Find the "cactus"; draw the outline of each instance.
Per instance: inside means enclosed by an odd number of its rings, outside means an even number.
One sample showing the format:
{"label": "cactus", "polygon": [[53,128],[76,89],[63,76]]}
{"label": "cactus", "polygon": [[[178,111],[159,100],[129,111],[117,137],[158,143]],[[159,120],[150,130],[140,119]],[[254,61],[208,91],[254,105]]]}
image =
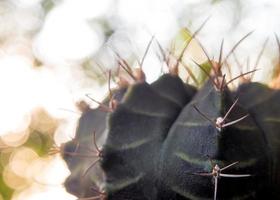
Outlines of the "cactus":
{"label": "cactus", "polygon": [[265,85],[247,80],[240,84],[237,89],[229,89],[229,84],[241,77],[255,71],[250,71],[230,80],[221,72],[222,65],[242,40],[246,38],[249,34],[238,42],[224,59],[222,59],[222,44],[218,63],[208,59],[208,63],[211,67],[211,73],[206,72],[201,64],[196,63],[209,78],[200,89],[183,82],[178,75],[178,64],[180,60],[173,66],[169,66],[170,73],[165,74],[151,84],[146,83],[144,74],[141,68],[135,73],[124,64],[123,59],[119,62],[133,78],[135,82],[131,84],[122,84],[121,88],[110,92],[109,98],[100,103],[100,108],[92,109],[84,106],[83,113],[80,119],[75,138],[61,147],[61,153],[71,172],[65,183],[66,189],[80,200],[107,199],[112,200],[161,200],[196,199],[280,199],[280,194],[278,188],[280,184],[280,135],[277,129],[280,115],[280,105],[277,100],[280,96],[280,91],[272,89]]}

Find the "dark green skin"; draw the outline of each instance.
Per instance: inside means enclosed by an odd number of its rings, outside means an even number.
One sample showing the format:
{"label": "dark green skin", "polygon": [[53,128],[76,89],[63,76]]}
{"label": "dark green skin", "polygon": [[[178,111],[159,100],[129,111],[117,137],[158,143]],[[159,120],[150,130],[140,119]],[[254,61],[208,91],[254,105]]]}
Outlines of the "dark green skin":
{"label": "dark green skin", "polygon": [[256,122],[258,126],[265,136],[265,140],[267,147],[267,151],[270,156],[269,168],[268,172],[269,172],[268,176],[269,180],[268,184],[270,195],[271,193],[273,199],[280,199],[280,194],[279,190],[280,182],[280,172],[279,168],[280,164],[280,103],[280,91],[271,89],[264,85],[259,83],[248,83],[240,86],[236,92],[236,95],[240,96],[240,101],[249,112]]}
{"label": "dark green skin", "polygon": [[[63,152],[73,152],[85,155],[96,154],[95,147],[93,143],[93,133],[95,132],[97,142],[104,133],[106,129],[106,122],[109,114],[105,112],[98,108],[96,109],[90,109],[83,112],[79,120],[74,139],[62,145],[62,152],[62,156],[71,172],[71,174],[66,180],[64,184],[66,189],[69,193],[73,194],[80,198],[85,197],[90,197],[100,195],[91,187],[97,187],[95,184],[96,179],[101,179],[102,173],[99,169],[99,172],[96,167],[91,169],[88,173],[90,175],[83,176],[86,169],[98,158],[94,157],[72,156]],[[126,87],[117,91],[113,91],[113,96],[115,100],[121,101],[126,91]],[[102,102],[106,105],[110,104],[109,103],[109,99],[106,99]]]}
{"label": "dark green skin", "polygon": [[[71,141],[63,145],[63,151],[70,152],[74,152],[82,154],[87,154],[92,153],[94,156],[94,153],[88,150],[94,150],[93,141],[93,131],[96,131],[97,139],[104,131],[106,126],[104,122],[107,114],[102,111],[98,109],[90,109],[82,114],[79,120],[75,138]],[[94,183],[89,176],[82,178],[84,172],[86,167],[97,159],[93,157],[71,156],[67,154],[62,153],[63,159],[66,161],[67,165],[71,172],[71,175],[66,179],[65,184],[67,191],[79,197],[87,197],[92,196],[97,194],[92,190],[88,187]]]}
{"label": "dark green skin", "polygon": [[[251,117],[248,117],[242,121],[232,126],[226,127],[219,132],[213,124],[201,116],[193,107],[193,104],[197,106],[201,112],[215,120],[217,117],[224,116],[226,112],[233,103],[230,92],[226,89],[222,92],[215,90],[210,82],[207,82],[188,105],[186,105],[180,115],[172,126],[164,143],[162,153],[162,177],[164,175],[169,178],[163,178],[163,190],[166,191],[159,199],[213,199],[214,187],[212,178],[195,175],[194,173],[205,172],[210,172],[214,166],[212,166],[209,157],[213,160],[213,164],[218,164],[221,168],[234,162],[239,161],[239,163],[226,171],[226,173],[235,174],[253,174],[253,177],[243,178],[223,178],[219,179],[218,190],[218,199],[251,199],[261,195],[265,185],[266,172],[268,169],[267,148],[262,134]],[[232,111],[228,119],[235,120],[248,113],[238,104]]]}
{"label": "dark green skin", "polygon": [[[114,113],[109,117],[109,131],[107,140],[104,149],[104,158],[102,161],[102,167],[106,175],[106,190],[109,194],[107,199],[157,199],[157,183],[159,179],[157,166],[159,162],[161,148],[163,143],[172,124],[179,114],[182,108],[192,97],[195,92],[194,88],[190,86],[185,86],[183,82],[177,77],[173,77],[169,75],[165,75],[156,82],[151,85],[144,83],[136,84],[130,88],[125,97],[124,103],[118,106]],[[164,91],[160,89],[164,87]]]}
{"label": "dark green skin", "polygon": [[[269,108],[265,107],[266,101],[261,101],[260,107],[256,106],[251,107],[246,99],[263,95],[251,85],[245,87],[241,86],[236,92],[232,93],[227,88],[222,92],[216,91],[209,81],[197,92],[192,86],[184,84],[180,78],[166,74],[150,85],[146,83],[138,83],[130,87],[115,112],[97,119],[104,119],[104,123],[94,118],[89,118],[91,122],[84,120],[80,121],[76,139],[83,141],[86,147],[93,148],[85,136],[91,133],[82,133],[83,127],[87,127],[89,122],[94,127],[107,127],[107,139],[102,149],[101,167],[105,175],[104,187],[108,199],[117,200],[166,200],[189,199],[213,199],[214,191],[213,178],[193,174],[201,172],[211,172],[213,167],[210,161],[209,156],[214,164],[218,164],[221,168],[238,160],[240,162],[224,172],[230,174],[252,174],[252,177],[240,178],[220,178],[218,186],[218,199],[278,199],[276,188],[279,184],[279,174],[277,170],[279,154],[279,145],[276,141],[280,141],[275,135],[276,122],[262,123],[267,115],[276,117],[279,112],[277,98],[268,98],[275,107],[274,116],[269,112]],[[87,181],[77,182],[82,172],[78,170],[80,164],[88,166],[91,162],[81,158],[64,157],[72,173],[68,180],[75,180],[70,184],[66,183],[66,187],[69,192],[81,197],[98,196],[90,189],[94,184],[94,177],[97,172],[93,170],[86,176]],[[192,106],[196,105],[203,113],[214,120],[218,117],[223,116],[233,103],[235,96],[240,96],[240,100],[228,117],[228,121],[235,120],[248,113],[249,117],[234,125],[218,131],[210,122],[202,117]],[[248,95],[243,96],[244,90]],[[73,145],[69,149],[73,152]],[[253,91],[249,96],[249,91]]]}

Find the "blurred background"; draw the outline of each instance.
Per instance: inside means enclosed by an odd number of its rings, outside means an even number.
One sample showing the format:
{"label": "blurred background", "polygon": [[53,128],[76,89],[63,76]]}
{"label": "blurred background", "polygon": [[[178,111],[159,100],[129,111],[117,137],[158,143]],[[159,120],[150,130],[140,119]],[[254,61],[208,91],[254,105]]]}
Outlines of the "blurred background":
{"label": "blurred background", "polygon": [[[107,93],[107,78],[104,72],[117,67],[117,61],[114,50],[134,67],[135,61],[141,59],[152,36],[154,36],[165,49],[170,49],[173,40],[183,36],[182,28],[187,27],[192,33],[209,17],[208,21],[197,37],[207,50],[211,58],[218,59],[221,40],[225,40],[224,51],[228,52],[233,45],[242,37],[250,31],[255,32],[239,46],[235,53],[238,60],[229,59],[233,69],[237,68],[237,63],[247,68],[253,68],[266,40],[266,47],[258,65],[259,70],[253,78],[266,83],[270,81],[273,75],[273,67],[278,64],[278,49],[274,34],[280,34],[280,4],[278,0],[156,0],[49,0],[0,0],[0,165],[0,200],[43,200],[56,199],[71,200],[76,198],[66,192],[63,186],[63,182],[70,172],[59,155],[48,155],[48,151],[54,144],[58,146],[74,137],[76,125],[81,113],[74,104],[83,98],[92,107],[98,107],[95,103],[85,98],[85,94],[89,93],[96,99],[101,101]],[[153,43],[143,66],[148,82],[155,80],[161,73],[162,60],[159,56],[159,47]],[[189,50],[190,55],[201,63],[206,60],[197,44],[194,41]]]}

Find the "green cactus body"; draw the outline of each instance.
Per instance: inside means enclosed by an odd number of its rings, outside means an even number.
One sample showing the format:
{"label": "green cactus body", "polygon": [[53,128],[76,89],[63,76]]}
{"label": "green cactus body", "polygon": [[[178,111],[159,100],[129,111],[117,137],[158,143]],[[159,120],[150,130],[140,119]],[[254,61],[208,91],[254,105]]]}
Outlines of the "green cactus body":
{"label": "green cactus body", "polygon": [[[74,152],[78,155],[71,155],[63,153],[63,158],[66,162],[72,174],[65,180],[65,185],[68,191],[77,196],[90,196],[97,194],[89,188],[91,187],[86,187],[94,183],[90,176],[82,177],[82,175],[86,167],[96,160],[96,156],[91,156],[92,144],[92,134],[94,130],[99,137],[105,130],[106,113],[97,109],[91,109],[84,112],[79,121],[76,133],[75,139],[63,145],[63,152],[69,152],[73,153]],[[83,156],[87,154],[89,156]]]}
{"label": "green cactus body", "polygon": [[[118,90],[113,93],[120,103],[111,113],[105,113],[97,109],[84,112],[80,119],[75,139],[65,144],[62,155],[67,163],[71,173],[65,184],[67,190],[77,196],[81,200],[101,199],[118,200],[155,200],[216,199],[280,199],[278,188],[280,184],[280,175],[279,171],[280,163],[280,136],[278,128],[280,116],[279,91],[270,89],[258,83],[243,83],[233,92],[222,81],[222,87],[218,89],[212,80],[207,81],[197,92],[195,87],[183,83],[179,77],[169,74],[165,74],[152,84],[141,82],[130,85],[127,89]],[[106,138],[99,155],[88,152],[98,151],[92,141],[92,134],[95,130],[97,140],[105,134]],[[100,165],[100,170],[91,167],[97,161]],[[97,185],[102,187],[105,192],[96,190]],[[96,181],[103,174],[103,181]],[[104,104],[110,104],[107,99]],[[213,77],[217,79],[223,77]]]}
{"label": "green cactus body", "polygon": [[270,168],[268,172],[269,181],[268,186],[272,188],[273,193],[280,199],[279,191],[280,181],[280,174],[279,170],[280,162],[280,134],[279,130],[280,114],[280,106],[279,102],[280,94],[279,90],[275,90],[271,89],[266,86],[259,83],[248,83],[240,86],[237,91],[237,95],[240,94],[240,101],[249,112],[256,122],[259,128],[265,136],[265,140],[267,148],[266,149],[269,155],[270,159]]}
{"label": "green cactus body", "polygon": [[[151,85],[144,83],[134,84],[128,91],[123,102],[109,118],[109,127],[115,127],[109,129],[108,137],[104,149],[104,158],[102,161],[102,167],[107,175],[106,180],[106,190],[110,191],[109,198],[116,199],[157,199],[158,191],[157,187],[160,175],[158,165],[160,163],[161,151],[163,143],[168,134],[170,128],[180,113],[184,105],[189,102],[195,91],[193,87],[186,85],[177,77],[173,77],[169,75],[165,75]],[[131,195],[130,191],[133,191],[133,198]]]}
{"label": "green cactus body", "polygon": [[[211,172],[212,169],[210,157],[214,163],[224,167],[239,160],[239,163],[226,172],[236,174],[255,174],[257,172],[256,176],[244,178],[241,181],[240,178],[233,179],[221,178],[219,181],[219,198],[224,199],[235,199],[252,198],[259,192],[264,189],[264,183],[267,176],[268,164],[268,158],[263,135],[256,124],[250,116],[238,123],[228,127],[223,128],[219,131],[213,124],[204,118],[194,109],[193,105],[195,105],[204,113],[215,121],[216,118],[223,116],[233,103],[230,92],[226,89],[222,92],[215,90],[210,82],[207,82],[204,87],[200,90],[189,104],[185,106],[179,117],[173,124],[164,145],[162,154],[163,156],[162,162],[163,172],[168,178],[163,179],[168,192],[168,198],[162,197],[158,199],[213,199],[213,181],[211,177],[204,177],[197,174],[199,172]],[[239,105],[236,105],[230,114],[230,119],[236,119],[245,114],[246,110]]]}

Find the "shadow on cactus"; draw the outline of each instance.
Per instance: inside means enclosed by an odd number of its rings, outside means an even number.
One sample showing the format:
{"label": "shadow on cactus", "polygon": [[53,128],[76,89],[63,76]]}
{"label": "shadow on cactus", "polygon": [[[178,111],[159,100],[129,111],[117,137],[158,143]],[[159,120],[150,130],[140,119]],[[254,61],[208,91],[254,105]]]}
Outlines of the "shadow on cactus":
{"label": "shadow on cactus", "polygon": [[[169,64],[170,51],[167,56],[165,52],[159,44],[164,60],[169,69],[169,73],[164,74],[151,84],[145,83],[145,75],[141,67],[148,50],[152,42],[156,42],[153,37],[150,42],[138,69],[133,69],[116,53],[121,70],[128,73],[133,84],[120,76],[119,88],[111,91],[109,83],[109,97],[103,101],[97,109],[91,109],[82,103],[83,113],[79,121],[75,138],[61,147],[62,155],[72,173],[65,182],[66,190],[77,196],[79,200],[109,199],[116,200],[149,200],[222,199],[280,199],[279,189],[280,185],[280,136],[278,131],[280,119],[280,92],[262,84],[253,82],[244,76],[252,76],[257,69],[243,73],[234,78],[228,78],[224,73],[223,66],[227,65],[227,59],[231,56],[238,46],[250,33],[244,36],[231,50],[227,55],[223,56],[223,41],[222,43],[218,62],[211,60],[202,46],[208,59],[207,64],[210,68],[194,62],[208,78],[201,87],[195,87],[183,82],[178,75],[178,68],[183,65],[181,59],[188,45],[202,27],[189,38],[189,39],[175,63]],[[241,80],[238,88],[230,89],[229,84]]]}

